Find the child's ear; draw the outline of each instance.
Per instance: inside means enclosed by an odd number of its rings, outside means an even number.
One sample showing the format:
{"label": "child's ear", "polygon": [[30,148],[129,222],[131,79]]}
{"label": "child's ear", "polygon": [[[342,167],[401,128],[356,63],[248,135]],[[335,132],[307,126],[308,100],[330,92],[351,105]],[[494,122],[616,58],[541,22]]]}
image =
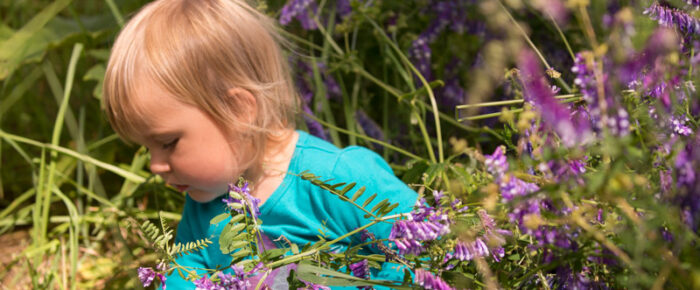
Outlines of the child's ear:
{"label": "child's ear", "polygon": [[234,88],[230,88],[227,92],[228,96],[235,100],[231,103],[238,107],[233,110],[234,111],[242,112],[239,118],[252,126],[257,118],[258,108],[256,99],[251,92],[242,88],[236,87]]}

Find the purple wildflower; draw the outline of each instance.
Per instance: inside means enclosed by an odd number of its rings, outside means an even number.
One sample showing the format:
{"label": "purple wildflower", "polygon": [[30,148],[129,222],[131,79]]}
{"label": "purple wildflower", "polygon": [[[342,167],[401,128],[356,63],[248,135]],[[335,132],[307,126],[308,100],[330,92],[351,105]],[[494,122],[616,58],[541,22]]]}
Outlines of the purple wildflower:
{"label": "purple wildflower", "polygon": [[[361,261],[353,264],[350,264],[348,267],[352,272],[353,275],[360,278],[364,279],[368,279],[370,278],[369,267],[368,261],[365,259]],[[373,289],[373,287],[371,286],[359,286],[356,288],[361,289]]]}
{"label": "purple wildflower", "polygon": [[304,119],[310,134],[324,140],[328,141],[329,139],[323,127],[320,123],[308,116],[309,115],[314,116],[312,111],[311,110],[308,106],[304,106],[303,109],[306,114],[304,115]]}
{"label": "purple wildflower", "polygon": [[313,21],[313,15],[309,15],[309,9],[314,13],[316,13],[317,8],[314,0],[291,0],[283,7],[281,12],[279,22],[283,25],[288,25],[291,21],[293,17],[299,20],[303,28],[307,30],[313,30],[317,28],[315,21]]}
{"label": "purple wildflower", "polygon": [[490,253],[489,249],[481,238],[476,238],[474,242],[468,243],[458,242],[455,248],[455,252],[454,257],[461,261],[467,261],[477,257],[487,257]]}
{"label": "purple wildflower", "polygon": [[524,196],[531,193],[538,191],[539,187],[533,183],[529,183],[515,177],[509,176],[509,178],[505,178],[505,180],[500,182],[500,189],[502,197],[506,200],[511,200],[517,196]]}
{"label": "purple wildflower", "polygon": [[352,8],[349,0],[337,0],[336,3],[336,9],[338,13],[338,14],[341,18],[345,18],[349,16],[352,12]]}
{"label": "purple wildflower", "polygon": [[487,168],[487,171],[493,175],[495,179],[501,179],[505,174],[508,170],[509,166],[505,154],[505,146],[498,146],[492,155],[486,155],[484,162]]}
{"label": "purple wildflower", "polygon": [[552,93],[551,89],[543,75],[542,70],[537,61],[533,53],[529,51],[523,51],[519,57],[518,66],[522,74],[521,79],[523,83],[524,95],[524,99],[528,102],[532,103],[541,115],[544,122],[556,132],[561,138],[563,144],[569,147],[579,144],[586,143],[592,139],[592,133],[588,125],[581,122],[574,122],[580,120],[572,120],[570,111],[557,102]]}
{"label": "purple wildflower", "polygon": [[424,288],[425,289],[433,289],[442,290],[455,289],[450,287],[447,283],[440,278],[435,276],[430,272],[426,270],[420,269],[415,270],[415,283]]}
{"label": "purple wildflower", "polygon": [[404,220],[396,221],[392,227],[389,239],[395,243],[398,249],[400,254],[412,254],[417,255],[423,252],[423,248],[420,242],[436,240],[442,236],[450,232],[449,224],[451,223],[447,215],[442,211],[428,205],[423,197],[416,201],[416,208],[412,212],[408,214],[408,220]]}
{"label": "purple wildflower", "polygon": [[692,134],[693,133],[692,129],[685,125],[687,121],[688,123],[689,119],[687,116],[676,117],[672,116],[670,118],[670,124],[674,133],[679,135],[688,136]]}
{"label": "purple wildflower", "polygon": [[148,267],[139,267],[138,272],[138,276],[143,286],[143,287],[147,287],[151,285],[156,277],[156,273],[152,268]]}
{"label": "purple wildflower", "polygon": [[205,274],[202,278],[194,281],[195,289],[198,290],[213,290],[217,289],[216,284],[208,278],[209,277]]}
{"label": "purple wildflower", "polygon": [[413,41],[411,47],[409,51],[409,56],[412,60],[420,74],[428,81],[432,80],[431,63],[431,50],[428,44],[428,40],[422,37],[420,37]]}
{"label": "purple wildflower", "polygon": [[536,191],[540,188],[535,184],[526,182],[515,177],[505,174],[508,170],[508,164],[504,152],[504,146],[499,146],[492,155],[485,155],[485,164],[488,170],[494,177],[494,181],[499,184],[501,195],[505,200],[511,200],[517,196],[523,196]]}
{"label": "purple wildflower", "polygon": [[[229,184],[229,192],[233,192],[227,197],[221,200],[226,204],[229,209],[234,210],[240,213],[244,213],[243,209],[238,208],[235,204],[241,204],[246,207],[251,214],[254,218],[258,218],[260,214],[259,207],[260,200],[252,196],[248,187],[248,182],[245,182],[243,186],[239,187],[233,184]],[[233,193],[236,193],[243,197],[242,199],[235,198]]]}
{"label": "purple wildflower", "polygon": [[488,214],[485,209],[481,209],[477,211],[477,212],[483,227],[488,231],[493,230],[495,227],[495,221]]}
{"label": "purple wildflower", "polygon": [[394,225],[391,232],[390,239],[406,238],[412,240],[426,241],[435,240],[439,237],[449,232],[449,225],[428,221],[403,221],[397,221]]}
{"label": "purple wildflower", "polygon": [[655,2],[642,13],[649,15],[650,18],[657,21],[660,25],[677,29],[680,32],[687,35],[697,34],[700,30],[700,22],[690,15],[680,9],[672,8],[658,2]]}
{"label": "purple wildflower", "polygon": [[675,166],[677,170],[678,174],[678,186],[691,185],[695,183],[696,178],[696,174],[692,158],[692,149],[690,150],[681,150],[678,154],[675,159]]}

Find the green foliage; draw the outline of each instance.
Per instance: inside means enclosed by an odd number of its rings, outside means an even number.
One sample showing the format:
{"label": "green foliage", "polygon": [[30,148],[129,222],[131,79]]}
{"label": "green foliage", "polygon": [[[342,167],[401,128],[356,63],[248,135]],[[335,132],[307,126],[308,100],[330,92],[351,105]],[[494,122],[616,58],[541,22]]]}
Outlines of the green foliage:
{"label": "green foliage", "polygon": [[[310,181],[314,185],[324,189],[346,202],[350,203],[367,213],[363,217],[377,219],[385,216],[397,207],[399,203],[390,203],[387,198],[375,204],[369,211],[367,208],[372,202],[377,195],[377,193],[373,193],[370,197],[366,198],[361,205],[357,203],[358,199],[365,193],[365,187],[363,186],[356,190],[351,198],[345,195],[357,186],[354,182],[349,184],[343,183],[337,183],[333,184],[329,183],[332,179],[323,181],[321,176],[314,175],[312,172],[304,171],[298,175],[304,180]],[[340,187],[344,187],[343,188],[339,190]]]}

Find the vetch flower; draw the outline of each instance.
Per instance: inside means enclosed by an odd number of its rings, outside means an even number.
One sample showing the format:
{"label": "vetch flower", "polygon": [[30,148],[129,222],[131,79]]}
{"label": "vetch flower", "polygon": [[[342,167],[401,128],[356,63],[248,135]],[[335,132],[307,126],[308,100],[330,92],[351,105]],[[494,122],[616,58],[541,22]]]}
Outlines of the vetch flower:
{"label": "vetch flower", "polygon": [[680,9],[672,8],[658,2],[655,2],[643,12],[645,15],[649,15],[650,18],[657,21],[660,25],[677,29],[680,32],[687,35],[697,34],[700,30],[700,23],[693,17]]}
{"label": "vetch flower", "polygon": [[[248,187],[248,182],[245,182],[243,186],[239,187],[234,184],[229,184],[229,196],[221,200],[226,204],[229,209],[234,210],[240,213],[244,213],[243,209],[238,205],[241,205],[246,208],[247,208],[253,218],[258,218],[260,214],[259,207],[260,200],[252,196]],[[236,196],[240,196],[243,198],[236,198]]]}
{"label": "vetch flower", "polygon": [[671,116],[669,121],[670,121],[671,128],[675,134],[686,136],[692,135],[693,131],[693,130],[685,124],[689,121],[689,118],[686,116],[677,117]]}
{"label": "vetch flower", "polygon": [[152,268],[148,267],[139,267],[138,272],[138,276],[143,286],[143,287],[147,287],[151,285],[156,277],[156,273]]}
{"label": "vetch flower", "polygon": [[450,287],[447,283],[440,278],[435,276],[430,272],[426,270],[422,269],[417,269],[415,272],[415,283],[421,286],[425,289],[433,289],[442,290],[455,289]]}
{"label": "vetch flower", "polygon": [[314,0],[291,0],[285,4],[281,11],[279,21],[283,25],[288,25],[291,21],[293,17],[299,20],[303,28],[307,30],[313,30],[317,28],[315,21],[313,21],[313,16],[309,14],[309,9],[314,13],[316,13],[316,4]]}
{"label": "vetch flower", "polygon": [[399,251],[399,254],[412,254],[417,255],[423,252],[423,248],[421,242],[436,240],[442,236],[450,232],[449,226],[451,222],[446,213],[427,204],[424,198],[416,201],[415,209],[407,215],[407,220],[400,220],[395,222],[392,227],[390,234],[389,239],[395,243]]}
{"label": "vetch flower", "polygon": [[499,186],[502,198],[508,201],[517,196],[523,196],[539,190],[539,187],[535,184],[526,182],[515,177],[507,174],[508,168],[508,163],[504,152],[505,148],[503,146],[499,146],[492,155],[485,155],[485,163],[488,172],[494,176],[494,180]]}
{"label": "vetch flower", "polygon": [[195,289],[198,290],[213,290],[217,289],[216,284],[210,280],[206,274],[201,278],[199,279],[194,281]]}
{"label": "vetch flower", "polygon": [[467,261],[477,257],[485,257],[489,255],[489,249],[481,238],[476,238],[474,242],[468,243],[458,242],[455,247],[454,252],[454,257],[462,261]]}
{"label": "vetch flower", "polygon": [[543,122],[549,127],[553,129],[560,137],[563,144],[568,147],[589,142],[593,136],[588,124],[573,119],[570,110],[558,103],[553,94],[533,53],[527,50],[520,53],[518,64],[521,74],[521,79],[523,87],[524,100],[533,104],[542,117]]}
{"label": "vetch flower", "polygon": [[[432,81],[431,60],[431,50],[428,44],[428,39],[420,37],[413,41],[410,49],[409,50],[409,57],[412,61],[417,69],[424,78],[428,81]],[[418,86],[422,86],[422,83],[418,82]]]}
{"label": "vetch flower", "polygon": [[304,114],[304,120],[306,124],[310,134],[319,138],[327,141],[331,139],[327,136],[327,135],[323,127],[320,123],[308,116],[309,115],[314,116],[313,112],[311,110],[308,106],[304,105],[303,110],[306,114]]}
{"label": "vetch flower", "polygon": [[[365,259],[361,261],[353,264],[350,264],[348,267],[351,271],[354,276],[365,279],[369,279],[370,278],[369,267],[368,261]],[[359,286],[356,288],[361,289],[373,289],[373,287],[371,286]]]}

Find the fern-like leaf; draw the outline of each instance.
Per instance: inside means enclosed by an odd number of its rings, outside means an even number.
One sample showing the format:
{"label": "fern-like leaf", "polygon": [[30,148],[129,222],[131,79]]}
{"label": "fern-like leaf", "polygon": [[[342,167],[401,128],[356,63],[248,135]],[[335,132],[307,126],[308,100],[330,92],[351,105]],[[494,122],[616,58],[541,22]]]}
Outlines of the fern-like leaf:
{"label": "fern-like leaf", "polygon": [[[364,186],[361,187],[349,198],[345,195],[349,192],[357,185],[354,182],[349,184],[343,183],[329,184],[328,182],[334,179],[321,180],[321,176],[318,176],[306,170],[298,174],[302,179],[310,182],[315,185],[320,187],[341,198],[341,200],[351,203],[362,210],[366,213],[365,217],[368,218],[370,217],[377,218],[384,216],[399,205],[396,203],[391,203],[387,200],[384,200],[376,205],[370,210],[366,209],[372,202],[376,198],[377,194],[375,193],[364,201],[362,205],[356,203],[366,190]],[[340,190],[338,189],[344,187]]]}

